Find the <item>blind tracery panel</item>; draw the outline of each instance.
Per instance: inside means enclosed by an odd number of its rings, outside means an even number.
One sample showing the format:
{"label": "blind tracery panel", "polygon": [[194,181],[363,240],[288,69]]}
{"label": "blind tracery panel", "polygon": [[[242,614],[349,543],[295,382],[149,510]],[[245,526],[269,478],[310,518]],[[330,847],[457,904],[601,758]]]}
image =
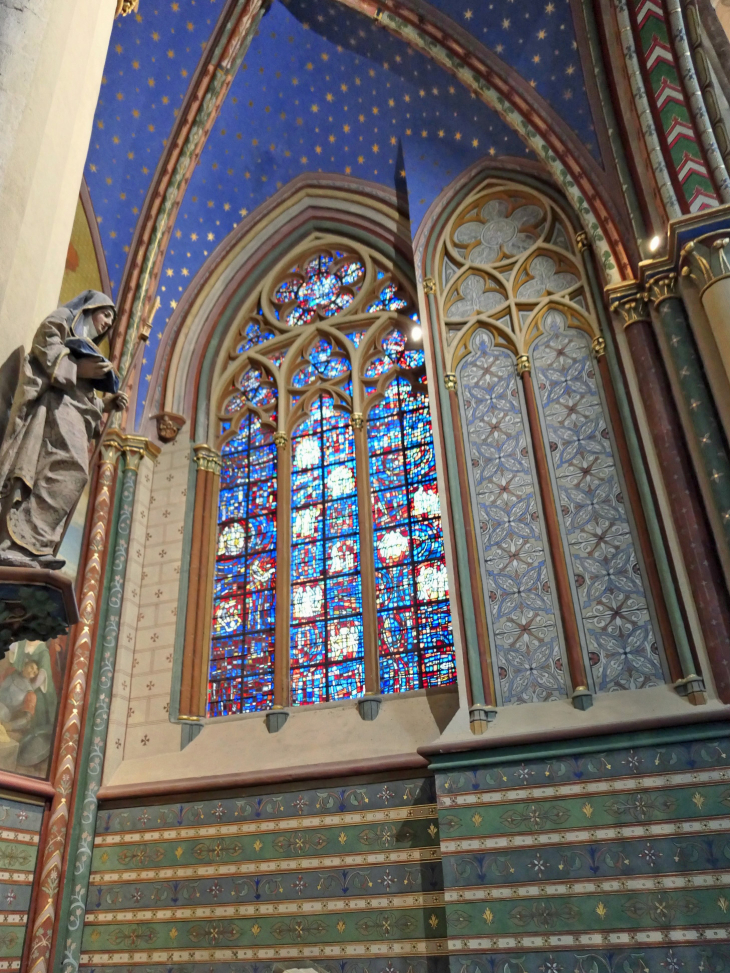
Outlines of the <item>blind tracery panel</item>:
{"label": "blind tracery panel", "polygon": [[[411,284],[368,247],[318,237],[267,279],[249,306],[253,309],[230,340],[226,361],[219,367],[217,419],[221,433],[222,473],[208,707],[211,716],[362,696],[365,692],[399,692],[455,682],[455,664],[424,358]],[[268,470],[265,485],[252,478],[251,470]],[[266,587],[255,588],[258,569],[266,569]],[[267,517],[267,529],[255,533],[255,519]]]}
{"label": "blind tracery panel", "polygon": [[[447,371],[456,372],[463,419],[464,449],[470,467],[476,540],[481,555],[486,617],[499,700],[508,703],[555,700],[577,689],[566,650],[565,605],[567,598],[592,692],[648,687],[664,681],[663,665],[615,457],[591,347],[596,331],[591,298],[567,219],[547,197],[522,185],[492,180],[467,199],[449,225],[439,261],[438,287]],[[534,390],[539,428],[531,427],[522,388],[526,380]],[[549,548],[544,518],[553,516],[554,536],[561,538],[562,551]],[[567,582],[560,612],[555,597],[558,568]],[[541,463],[550,495],[540,497],[535,463]]]}
{"label": "blind tracery panel", "polygon": [[490,632],[503,703],[548,701],[566,696],[565,663],[558,637],[556,609],[549,579],[544,532],[536,495],[535,478],[519,393],[513,355],[504,349],[495,348],[492,334],[481,328],[472,335],[470,351],[458,370],[463,390],[464,413],[479,530],[484,562]]}

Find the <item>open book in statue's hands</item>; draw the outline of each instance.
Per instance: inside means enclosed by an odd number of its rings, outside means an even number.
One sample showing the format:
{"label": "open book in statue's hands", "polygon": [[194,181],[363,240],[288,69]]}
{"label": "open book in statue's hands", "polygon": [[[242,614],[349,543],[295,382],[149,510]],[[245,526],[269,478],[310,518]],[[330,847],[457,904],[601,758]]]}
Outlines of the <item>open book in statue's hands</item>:
{"label": "open book in statue's hands", "polygon": [[[94,343],[87,338],[71,337],[65,341],[65,345],[76,358],[91,358],[103,362],[107,361]],[[120,387],[120,380],[116,371],[112,367],[102,378],[88,379],[93,388],[103,393],[116,394]]]}

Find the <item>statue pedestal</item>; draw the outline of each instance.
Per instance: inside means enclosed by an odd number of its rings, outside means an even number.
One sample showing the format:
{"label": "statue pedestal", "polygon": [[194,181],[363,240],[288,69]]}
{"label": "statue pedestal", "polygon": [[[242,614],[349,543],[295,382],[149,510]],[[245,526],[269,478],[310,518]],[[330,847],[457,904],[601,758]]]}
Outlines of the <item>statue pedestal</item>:
{"label": "statue pedestal", "polygon": [[12,643],[25,639],[31,641],[47,641],[65,634],[79,619],[78,611],[72,582],[53,571],[44,569],[6,567],[0,566],[0,660],[4,657]]}

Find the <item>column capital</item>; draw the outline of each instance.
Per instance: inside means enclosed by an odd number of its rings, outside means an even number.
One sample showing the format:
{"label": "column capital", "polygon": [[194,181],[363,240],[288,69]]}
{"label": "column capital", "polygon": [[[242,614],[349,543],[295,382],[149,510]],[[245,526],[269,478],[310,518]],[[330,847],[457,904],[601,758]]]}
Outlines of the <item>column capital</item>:
{"label": "column capital", "polygon": [[289,442],[289,438],[287,432],[278,431],[273,434],[273,441],[278,449],[286,449]]}
{"label": "column capital", "polygon": [[217,475],[221,472],[222,463],[220,453],[207,444],[200,444],[193,447],[194,459],[197,469],[201,472],[211,472]]}
{"label": "column capital", "polygon": [[138,471],[142,459],[146,456],[153,460],[159,456],[161,451],[158,446],[145,437],[132,434],[123,434],[114,428],[107,436],[108,443],[114,443],[114,448],[124,455],[128,467]]}
{"label": "column capital", "polygon": [[360,412],[352,412],[350,418],[350,424],[354,429],[359,430],[363,428],[364,422],[364,415]]}
{"label": "column capital", "polygon": [[436,282],[434,278],[430,277],[426,277],[423,281],[423,289],[425,294],[436,294]]}
{"label": "column capital", "polygon": [[679,299],[678,278],[676,273],[671,272],[654,277],[648,282],[647,289],[647,294],[648,298],[655,309],[664,301],[670,299]]}
{"label": "column capital", "polygon": [[680,257],[680,271],[682,276],[693,281],[700,291],[700,296],[711,285],[721,279],[730,277],[730,229],[724,229],[700,237],[691,241],[683,247]]}
{"label": "column capital", "polygon": [[637,322],[650,320],[647,295],[635,280],[608,293],[611,310],[621,318],[624,329]]}
{"label": "column capital", "polygon": [[527,354],[520,354],[515,361],[518,375],[522,375],[526,372],[531,372],[531,365],[529,357]]}

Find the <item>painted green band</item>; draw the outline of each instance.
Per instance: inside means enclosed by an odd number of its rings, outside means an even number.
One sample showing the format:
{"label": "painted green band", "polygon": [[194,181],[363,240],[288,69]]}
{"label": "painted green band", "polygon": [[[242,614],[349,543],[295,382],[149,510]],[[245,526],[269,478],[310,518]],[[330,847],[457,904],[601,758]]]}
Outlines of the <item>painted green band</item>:
{"label": "painted green band", "polygon": [[730,737],[730,726],[723,722],[706,724],[692,724],[681,727],[615,734],[581,740],[565,740],[539,745],[517,745],[474,752],[468,758],[461,754],[442,754],[431,757],[430,769],[436,773],[454,769],[492,765],[509,760],[518,760],[522,762],[553,759],[562,757],[571,758],[580,754],[599,753],[631,747],[654,746]]}

